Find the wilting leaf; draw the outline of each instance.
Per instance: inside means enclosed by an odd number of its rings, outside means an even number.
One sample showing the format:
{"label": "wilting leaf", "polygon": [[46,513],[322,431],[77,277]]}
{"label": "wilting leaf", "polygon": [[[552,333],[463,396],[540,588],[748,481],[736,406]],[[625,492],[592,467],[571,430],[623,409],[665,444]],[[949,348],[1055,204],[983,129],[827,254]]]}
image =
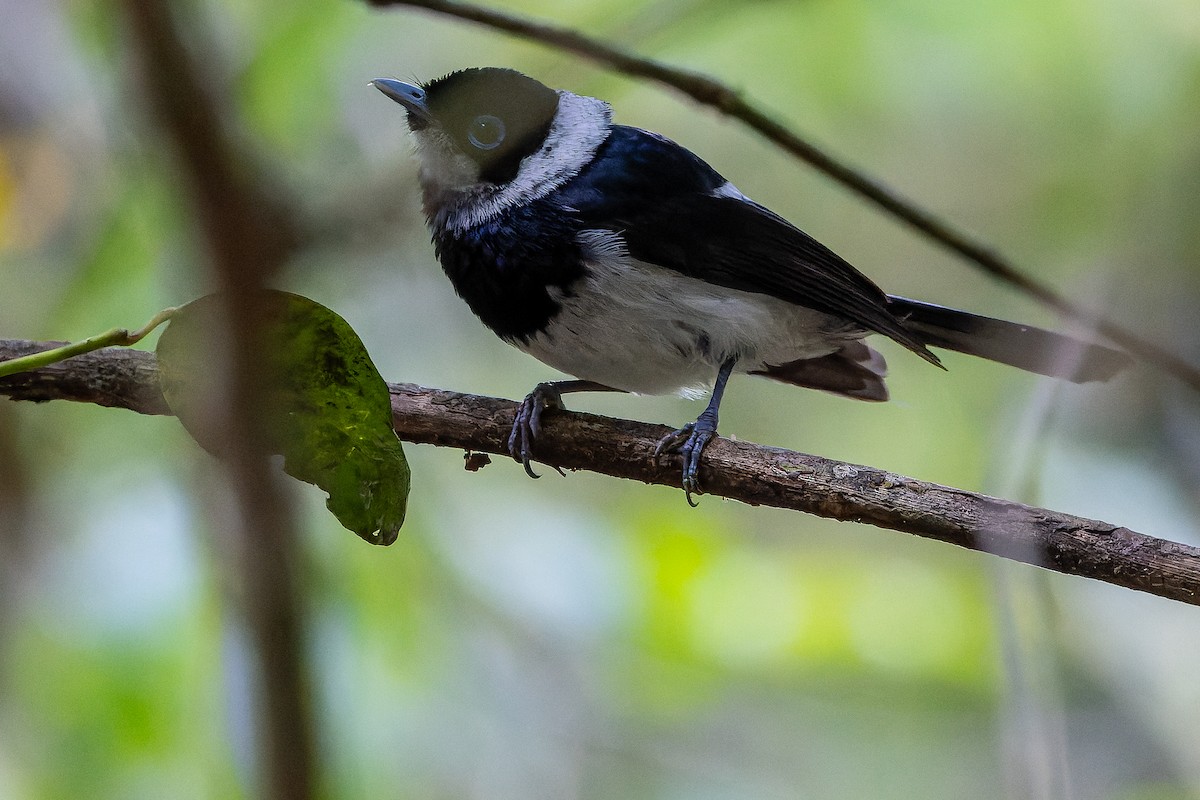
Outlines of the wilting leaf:
{"label": "wilting leaf", "polygon": [[[336,313],[307,298],[284,292],[264,290],[257,300],[262,339],[256,350],[258,390],[251,412],[269,452],[283,455],[285,472],[320,487],[330,495],[326,505],[345,527],[372,544],[392,544],[404,519],[411,475],[400,443],[392,428],[389,391],[354,330]],[[170,407],[194,439],[218,457],[230,451],[225,422],[228,417],[224,370],[221,358],[229,332],[224,296],[211,294],[177,310],[157,344],[162,389]]]}

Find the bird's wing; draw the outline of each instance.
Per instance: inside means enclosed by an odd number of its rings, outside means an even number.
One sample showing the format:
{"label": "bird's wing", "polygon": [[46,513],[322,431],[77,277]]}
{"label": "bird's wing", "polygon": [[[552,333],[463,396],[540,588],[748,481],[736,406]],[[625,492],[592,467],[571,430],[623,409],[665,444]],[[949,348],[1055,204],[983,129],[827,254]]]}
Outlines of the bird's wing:
{"label": "bird's wing", "polygon": [[586,225],[621,233],[631,256],[722,287],[768,295],[841,318],[859,327],[888,336],[933,363],[941,364],[919,337],[891,312],[887,295],[849,263],[769,209],[741,196],[715,170],[689,151],[658,136],[637,129],[614,126],[614,133],[590,168],[568,188],[571,204]]}
{"label": "bird's wing", "polygon": [[636,218],[617,221],[632,256],[720,286],[768,295],[845,319],[862,328],[883,334],[937,364],[921,339],[890,311],[888,297],[873,282],[836,254],[771,211],[751,201],[734,197],[692,194],[678,197],[645,211]]}

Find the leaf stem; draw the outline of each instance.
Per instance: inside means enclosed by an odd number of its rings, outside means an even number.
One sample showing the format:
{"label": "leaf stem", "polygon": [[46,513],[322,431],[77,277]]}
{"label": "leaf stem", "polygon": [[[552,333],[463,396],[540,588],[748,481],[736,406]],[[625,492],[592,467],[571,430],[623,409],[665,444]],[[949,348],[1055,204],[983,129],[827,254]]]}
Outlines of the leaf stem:
{"label": "leaf stem", "polygon": [[0,377],[38,369],[66,359],[106,347],[117,346],[130,346],[138,342],[159,326],[168,320],[178,310],[175,306],[158,311],[144,326],[133,331],[122,328],[114,328],[108,331],[77,342],[9,360],[0,362]]}

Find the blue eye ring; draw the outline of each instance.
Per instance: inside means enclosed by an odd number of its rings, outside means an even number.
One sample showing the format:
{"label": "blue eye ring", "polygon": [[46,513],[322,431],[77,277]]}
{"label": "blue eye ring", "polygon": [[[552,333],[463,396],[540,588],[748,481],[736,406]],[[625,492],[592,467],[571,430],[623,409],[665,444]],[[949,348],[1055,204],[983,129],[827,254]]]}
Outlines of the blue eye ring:
{"label": "blue eye ring", "polygon": [[493,115],[485,114],[475,117],[467,131],[468,141],[475,147],[481,150],[491,150],[496,148],[504,141],[506,130],[503,120]]}

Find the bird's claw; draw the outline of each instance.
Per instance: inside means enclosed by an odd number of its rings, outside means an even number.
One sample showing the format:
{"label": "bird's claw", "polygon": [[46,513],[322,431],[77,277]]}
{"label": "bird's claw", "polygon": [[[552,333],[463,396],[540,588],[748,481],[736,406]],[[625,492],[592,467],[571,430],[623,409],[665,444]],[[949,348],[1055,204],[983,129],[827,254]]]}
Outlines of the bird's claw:
{"label": "bird's claw", "polygon": [[698,475],[700,459],[705,449],[716,433],[715,425],[702,418],[670,433],[660,439],[655,448],[655,457],[665,453],[678,452],[682,459],[682,486],[688,504],[693,507],[699,506],[692,498],[693,493],[702,493]]}
{"label": "bird's claw", "polygon": [[654,452],[655,458],[667,453],[679,452],[695,427],[695,422],[686,424],[686,425],[662,437],[657,443]]}
{"label": "bird's claw", "polygon": [[[508,449],[511,456],[523,465],[525,472],[532,478],[536,479],[541,476],[534,472],[531,465],[534,440],[540,435],[542,413],[548,409],[564,409],[560,391],[552,383],[542,383],[537,386],[524,399],[518,409],[508,441]],[[556,465],[554,469],[561,475],[566,474]]]}

